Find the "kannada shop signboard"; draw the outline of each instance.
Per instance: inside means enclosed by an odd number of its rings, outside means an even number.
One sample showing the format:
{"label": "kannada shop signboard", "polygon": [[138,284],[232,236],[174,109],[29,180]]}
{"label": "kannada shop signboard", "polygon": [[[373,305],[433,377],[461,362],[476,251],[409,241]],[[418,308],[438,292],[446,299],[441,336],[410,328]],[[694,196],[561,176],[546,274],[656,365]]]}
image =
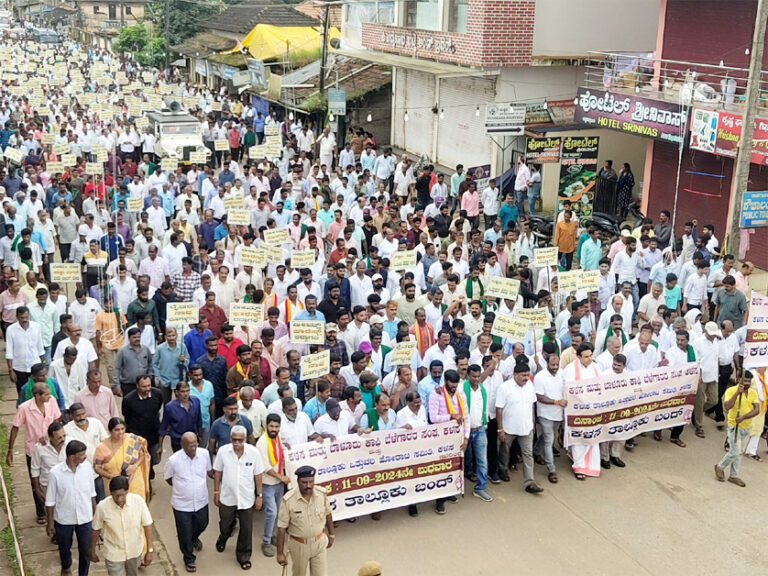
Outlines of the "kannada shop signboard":
{"label": "kannada shop signboard", "polygon": [[557,163],[560,159],[561,137],[544,137],[542,138],[528,138],[526,144],[526,161],[529,163],[539,164],[552,163]]}
{"label": "kannada shop signboard", "polygon": [[595,444],[608,441],[624,441],[642,433],[687,424],[691,417],[699,379],[699,367],[695,362],[679,366],[667,366],[643,371],[625,372],[621,374],[611,373],[595,378],[565,382],[566,401],[564,443],[568,446],[576,444]]}
{"label": "kannada shop signboard", "polygon": [[[742,132],[743,120],[741,115],[723,111],[717,111],[695,108],[692,113],[691,132],[689,146],[693,149],[736,159],[738,147]],[[756,117],[753,132],[753,144],[749,162],[759,165],[768,165],[768,119]]]}
{"label": "kannada shop signboard", "polygon": [[686,113],[681,105],[635,96],[606,92],[594,93],[585,87],[578,90],[575,121],[597,128],[607,128],[635,135],[672,142],[678,144],[682,142],[685,135]]}
{"label": "kannada shop signboard", "polygon": [[594,187],[597,174],[599,137],[584,136],[586,137],[564,137],[562,146],[559,187],[558,185],[558,210],[562,210],[562,203],[566,200],[570,200],[572,204],[572,210],[576,212],[577,217],[591,215],[592,209]]}
{"label": "kannada shop signboard", "polygon": [[349,435],[321,444],[313,441],[286,449],[286,473],[291,479],[299,466],[308,465],[316,468],[315,484],[326,489],[334,520],[342,520],[385,510],[456,495],[463,491],[463,454],[461,448],[464,437],[461,425],[451,422],[410,429],[401,429],[386,431],[375,431],[361,436]]}
{"label": "kannada shop signboard", "polygon": [[768,191],[748,191],[743,194],[740,219],[740,226],[745,228],[760,227],[764,227],[768,226]]}

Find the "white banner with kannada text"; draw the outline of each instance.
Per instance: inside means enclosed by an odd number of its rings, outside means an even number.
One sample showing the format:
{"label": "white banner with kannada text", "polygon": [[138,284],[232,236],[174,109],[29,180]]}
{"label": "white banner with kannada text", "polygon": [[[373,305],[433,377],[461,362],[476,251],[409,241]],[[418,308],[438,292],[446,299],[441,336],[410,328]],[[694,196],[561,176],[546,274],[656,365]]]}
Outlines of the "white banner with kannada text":
{"label": "white banner with kannada text", "polygon": [[759,367],[768,366],[768,298],[753,291],[749,300],[749,312],[744,350],[744,368],[748,369]]}

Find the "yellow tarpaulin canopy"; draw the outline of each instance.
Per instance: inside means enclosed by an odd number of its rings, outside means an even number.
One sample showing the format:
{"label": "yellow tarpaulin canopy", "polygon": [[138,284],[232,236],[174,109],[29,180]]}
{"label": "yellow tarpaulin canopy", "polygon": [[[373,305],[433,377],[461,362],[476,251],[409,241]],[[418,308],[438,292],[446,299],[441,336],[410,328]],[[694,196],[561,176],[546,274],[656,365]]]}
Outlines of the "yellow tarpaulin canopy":
{"label": "yellow tarpaulin canopy", "polygon": [[[253,58],[264,61],[286,58],[288,52],[292,55],[298,55],[322,49],[322,35],[320,29],[315,29],[311,27],[281,27],[263,24],[259,24],[248,34],[241,44],[248,49]],[[328,40],[339,37],[340,33],[337,28],[329,28]]]}

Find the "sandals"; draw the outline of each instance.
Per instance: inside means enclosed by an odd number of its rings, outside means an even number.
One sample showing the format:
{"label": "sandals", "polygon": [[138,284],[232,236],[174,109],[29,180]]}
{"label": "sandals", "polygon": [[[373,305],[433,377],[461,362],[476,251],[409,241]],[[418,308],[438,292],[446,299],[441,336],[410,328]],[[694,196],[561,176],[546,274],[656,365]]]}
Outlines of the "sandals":
{"label": "sandals", "polygon": [[224,552],[226,547],[226,543],[218,539],[217,540],[215,546],[216,550],[220,553]]}
{"label": "sandals", "polygon": [[196,566],[193,564],[186,564],[185,566],[185,570],[189,573],[195,573],[196,571]]}
{"label": "sandals", "polygon": [[682,448],[684,448],[687,446],[686,445],[683,441],[678,438],[673,438],[669,441],[676,445]]}
{"label": "sandals", "polygon": [[658,430],[653,432],[653,439],[660,442],[662,441],[662,435],[661,431]]}
{"label": "sandals", "polygon": [[700,438],[705,438],[706,436],[703,429],[701,428],[697,428],[695,432],[695,435]]}
{"label": "sandals", "polygon": [[558,483],[558,478],[557,473],[553,472],[552,472],[548,474],[548,479],[552,484]]}
{"label": "sandals", "polygon": [[47,521],[46,517],[37,517],[36,522],[39,525],[46,525]]}
{"label": "sandals", "polygon": [[756,454],[751,456],[752,459],[758,462],[762,462],[764,460],[758,455]]}
{"label": "sandals", "polygon": [[252,566],[251,562],[249,561],[244,561],[246,562],[241,562],[240,565],[242,570],[250,570]]}
{"label": "sandals", "polygon": [[586,477],[584,474],[574,472],[574,475],[577,480],[581,481],[585,481]]}

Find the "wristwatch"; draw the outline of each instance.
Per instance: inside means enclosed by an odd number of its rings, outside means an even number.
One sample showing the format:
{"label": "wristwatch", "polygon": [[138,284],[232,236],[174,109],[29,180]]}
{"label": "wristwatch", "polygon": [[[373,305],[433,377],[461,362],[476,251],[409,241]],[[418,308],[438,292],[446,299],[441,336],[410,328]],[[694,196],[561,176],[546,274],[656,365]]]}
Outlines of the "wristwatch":
{"label": "wristwatch", "polygon": [[257,498],[261,498],[262,496],[262,494],[258,493],[256,493],[255,496]]}

